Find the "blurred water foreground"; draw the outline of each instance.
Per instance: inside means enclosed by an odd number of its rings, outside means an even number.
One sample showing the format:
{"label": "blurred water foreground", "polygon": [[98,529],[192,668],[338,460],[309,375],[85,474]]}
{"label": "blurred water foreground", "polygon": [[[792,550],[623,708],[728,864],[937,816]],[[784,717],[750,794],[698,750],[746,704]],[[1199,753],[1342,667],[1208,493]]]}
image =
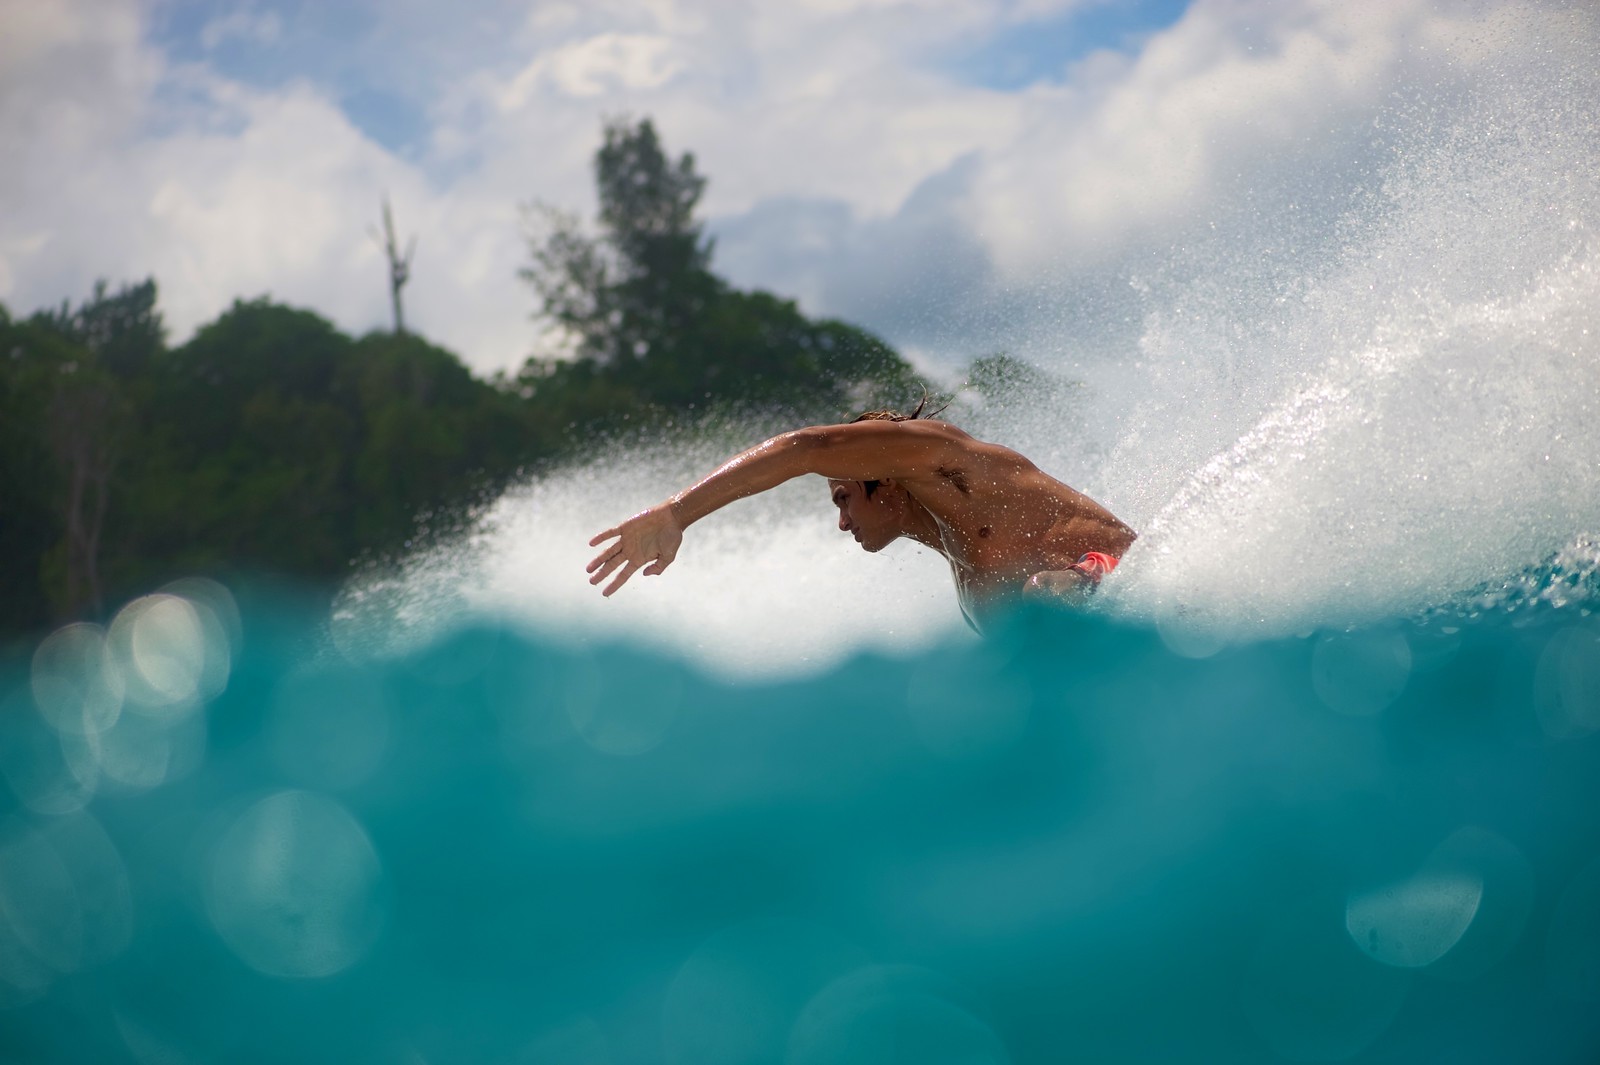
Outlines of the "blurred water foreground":
{"label": "blurred water foreground", "polygon": [[129,605],[110,626],[63,628],[3,674],[0,711],[0,1058],[7,1062],[675,1063],[1214,1062],[1593,1062],[1600,1048],[1600,624],[1556,608],[1387,624],[1180,656],[1158,633],[1088,616],[1023,614],[999,638],[901,658],[857,657],[824,677],[740,686],[626,645],[564,650],[497,627],[466,629],[395,659],[353,663],[329,648],[323,621],[288,606],[245,605],[209,582],[187,581]]}

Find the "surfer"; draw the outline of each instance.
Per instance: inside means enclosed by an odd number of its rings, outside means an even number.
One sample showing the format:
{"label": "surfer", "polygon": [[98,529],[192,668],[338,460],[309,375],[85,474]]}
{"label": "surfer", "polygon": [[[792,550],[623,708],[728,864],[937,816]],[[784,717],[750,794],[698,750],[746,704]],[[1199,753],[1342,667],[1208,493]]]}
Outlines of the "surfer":
{"label": "surfer", "polygon": [[699,482],[591,539],[591,547],[612,541],[586,566],[593,586],[616,574],[602,594],[611,596],[636,572],[657,576],[674,561],[686,527],[735,500],[767,490],[802,474],[826,476],[842,531],[851,533],[864,550],[875,553],[903,536],[938,551],[949,562],[964,615],[975,630],[1018,597],[1080,603],[1134,541],[1137,533],[1094,500],[1044,473],[1023,455],[1003,446],[978,440],[951,424],[923,415],[926,398],[912,412],[871,411],[846,424],[813,426],[781,434],[735,456]]}

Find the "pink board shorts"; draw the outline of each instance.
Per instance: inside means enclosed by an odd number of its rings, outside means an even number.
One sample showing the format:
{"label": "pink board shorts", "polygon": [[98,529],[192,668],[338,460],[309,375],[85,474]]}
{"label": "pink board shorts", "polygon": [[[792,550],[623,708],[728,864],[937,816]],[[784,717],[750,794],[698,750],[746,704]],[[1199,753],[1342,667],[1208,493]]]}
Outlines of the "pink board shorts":
{"label": "pink board shorts", "polygon": [[1096,585],[1107,574],[1111,572],[1118,564],[1118,559],[1101,552],[1090,551],[1083,554],[1077,562],[1069,568],[1087,575]]}

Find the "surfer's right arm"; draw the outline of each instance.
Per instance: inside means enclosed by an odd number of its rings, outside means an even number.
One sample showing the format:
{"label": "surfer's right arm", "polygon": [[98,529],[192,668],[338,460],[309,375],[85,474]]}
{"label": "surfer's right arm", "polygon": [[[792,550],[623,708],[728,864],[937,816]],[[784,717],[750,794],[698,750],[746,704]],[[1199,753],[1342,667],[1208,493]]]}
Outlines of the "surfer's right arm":
{"label": "surfer's right arm", "polygon": [[694,522],[741,498],[763,492],[798,476],[815,473],[833,479],[858,481],[908,478],[931,472],[969,450],[977,442],[955,426],[935,421],[898,422],[870,421],[839,425],[813,426],[781,434],[731,458],[708,476],[665,501],[592,538],[591,547],[615,539],[587,565],[591,585],[598,585],[614,572],[617,576],[602,592],[609,597],[641,567],[646,575],[660,574],[674,560],[685,529]]}

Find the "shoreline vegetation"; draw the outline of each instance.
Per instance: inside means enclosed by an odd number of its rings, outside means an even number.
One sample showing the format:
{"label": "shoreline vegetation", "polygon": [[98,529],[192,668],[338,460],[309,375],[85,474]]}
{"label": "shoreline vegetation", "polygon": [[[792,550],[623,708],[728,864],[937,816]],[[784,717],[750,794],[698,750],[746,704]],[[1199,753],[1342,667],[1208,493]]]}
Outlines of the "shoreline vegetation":
{"label": "shoreline vegetation", "polygon": [[[364,561],[392,558],[464,523],[508,485],[616,440],[742,420],[829,421],[863,407],[902,403],[924,387],[908,363],[880,338],[845,322],[803,316],[794,302],[766,292],[736,290],[711,270],[712,246],[694,212],[705,185],[690,154],[670,159],[649,119],[607,121],[594,164],[601,211],[593,233],[574,215],[541,204],[526,207],[530,264],[519,273],[535,294],[536,317],[564,343],[563,358],[531,358],[515,373],[476,378],[457,355],[402,327],[396,280],[395,329],[352,338],[313,311],[261,299],[239,300],[180,346],[168,346],[154,278],[112,289],[102,281],[86,300],[18,318],[0,310],[0,642],[25,641],[70,620],[103,620],[118,603],[174,578],[271,576],[310,586],[332,586]],[[994,355],[974,362],[975,378],[993,379],[1013,360]]]}

